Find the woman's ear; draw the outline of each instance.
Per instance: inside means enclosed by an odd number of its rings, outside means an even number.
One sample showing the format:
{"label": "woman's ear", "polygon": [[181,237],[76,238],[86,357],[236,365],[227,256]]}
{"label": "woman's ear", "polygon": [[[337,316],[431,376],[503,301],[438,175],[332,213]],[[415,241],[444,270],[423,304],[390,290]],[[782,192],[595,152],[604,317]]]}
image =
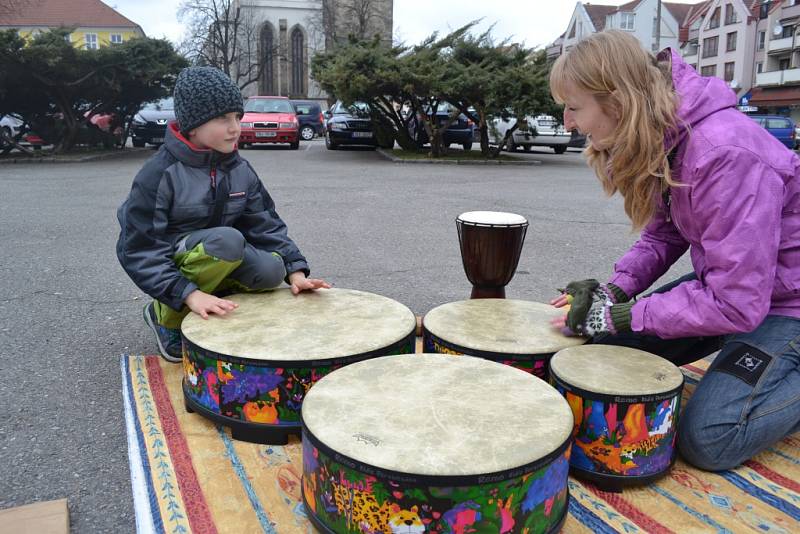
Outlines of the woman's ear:
{"label": "woman's ear", "polygon": [[622,113],[622,102],[620,98],[619,90],[615,90],[610,93],[608,100],[608,104],[607,108],[609,115],[613,118],[618,121],[621,119]]}

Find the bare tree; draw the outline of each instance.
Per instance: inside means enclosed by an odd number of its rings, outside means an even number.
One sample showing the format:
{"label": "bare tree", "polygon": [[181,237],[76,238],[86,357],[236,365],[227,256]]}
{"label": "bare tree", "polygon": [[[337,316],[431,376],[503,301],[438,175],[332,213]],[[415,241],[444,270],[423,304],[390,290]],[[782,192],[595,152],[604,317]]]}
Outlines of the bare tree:
{"label": "bare tree", "polygon": [[390,17],[382,11],[387,5],[386,0],[322,0],[322,9],[308,19],[307,24],[312,32],[323,37],[327,51],[333,49],[336,45],[346,41],[350,36],[359,40],[371,39],[375,34],[379,34],[389,42],[391,36],[382,35],[389,24]]}
{"label": "bare tree", "polygon": [[226,73],[242,90],[253,84],[257,84],[263,75],[265,64],[262,58],[276,50],[278,45],[272,45],[270,50],[265,50],[261,42],[261,28],[252,10],[240,8],[238,0],[184,0],[178,12],[180,20],[186,24],[187,32],[179,47],[180,51],[194,64],[214,66]]}
{"label": "bare tree", "polygon": [[19,13],[23,8],[30,7],[36,7],[36,4],[40,3],[40,0],[0,0],[0,16],[7,16]]}

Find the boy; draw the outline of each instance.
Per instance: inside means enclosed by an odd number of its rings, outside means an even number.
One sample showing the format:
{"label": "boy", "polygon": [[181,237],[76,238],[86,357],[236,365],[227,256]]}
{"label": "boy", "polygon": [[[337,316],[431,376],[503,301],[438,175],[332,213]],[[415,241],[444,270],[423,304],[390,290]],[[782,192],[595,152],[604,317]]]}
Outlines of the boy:
{"label": "boy", "polygon": [[135,284],[155,299],[144,307],[144,319],[154,332],[162,356],[169,362],[181,362],[180,322],[190,310],[207,320],[209,313],[224,315],[237,307],[237,303],[215,296],[213,292],[260,291],[275,288],[285,279],[295,295],[304,290],[331,287],[324,280],[306,278],[309,273],[307,261],[288,235],[286,226],[275,211],[274,203],[253,169],[237,152],[243,101],[238,87],[221,71],[212,67],[191,67],[183,70],[177,78],[174,95],[177,122],[168,126],[164,143],[135,177],[130,194],[117,213],[121,229],[117,245],[117,258]]}

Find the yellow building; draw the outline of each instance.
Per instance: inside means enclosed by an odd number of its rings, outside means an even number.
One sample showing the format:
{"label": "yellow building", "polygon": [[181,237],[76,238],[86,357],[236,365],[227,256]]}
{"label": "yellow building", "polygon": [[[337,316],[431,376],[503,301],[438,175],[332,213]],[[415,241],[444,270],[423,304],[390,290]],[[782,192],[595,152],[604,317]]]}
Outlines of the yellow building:
{"label": "yellow building", "polygon": [[125,17],[100,0],[26,0],[12,3],[10,9],[0,10],[0,30],[16,29],[22,37],[34,37],[39,33],[61,27],[74,29],[68,38],[74,46],[89,49],[96,49],[103,46],[124,42],[132,38],[146,36],[140,26]]}

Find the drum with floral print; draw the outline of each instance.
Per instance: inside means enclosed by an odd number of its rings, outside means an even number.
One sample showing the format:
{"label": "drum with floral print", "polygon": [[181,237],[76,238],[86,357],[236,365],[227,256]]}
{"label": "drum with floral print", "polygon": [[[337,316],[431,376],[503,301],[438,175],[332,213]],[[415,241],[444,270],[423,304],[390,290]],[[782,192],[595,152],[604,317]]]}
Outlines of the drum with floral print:
{"label": "drum with floral print", "polygon": [[543,533],[558,532],[568,510],[568,469],[572,414],[565,400],[547,383],[512,367],[469,356],[456,358],[441,354],[420,354],[372,359],[339,369],[319,381],[306,397],[302,410],[303,430],[303,497],[307,514],[319,532],[343,534],[408,534],[460,532]]}
{"label": "drum with floral print", "polygon": [[551,361],[551,379],[553,384],[565,397],[572,410],[574,422],[571,467],[575,475],[592,481],[606,489],[616,490],[625,485],[648,483],[667,473],[675,460],[678,414],[684,379],[679,369],[667,360],[640,350],[612,345],[587,345],[565,349],[554,355]]}
{"label": "drum with floral print", "polygon": [[386,297],[360,291],[341,289],[320,290],[293,295],[288,288],[265,293],[232,295],[228,298],[239,304],[239,308],[224,316],[211,315],[207,321],[192,313],[182,322],[184,376],[183,387],[186,408],[231,428],[233,438],[247,441],[278,444],[287,443],[288,435],[300,432],[300,408],[304,397],[314,383],[333,370],[352,363],[380,356],[414,353],[416,318],[407,307]]}
{"label": "drum with floral print", "polygon": [[585,343],[585,338],[565,336],[550,325],[550,320],[563,315],[563,311],[542,303],[508,299],[477,299],[448,303],[435,308],[425,315],[423,322],[423,350],[430,353],[464,354],[483,358],[513,366],[547,380],[548,363],[553,354],[561,349]]}

